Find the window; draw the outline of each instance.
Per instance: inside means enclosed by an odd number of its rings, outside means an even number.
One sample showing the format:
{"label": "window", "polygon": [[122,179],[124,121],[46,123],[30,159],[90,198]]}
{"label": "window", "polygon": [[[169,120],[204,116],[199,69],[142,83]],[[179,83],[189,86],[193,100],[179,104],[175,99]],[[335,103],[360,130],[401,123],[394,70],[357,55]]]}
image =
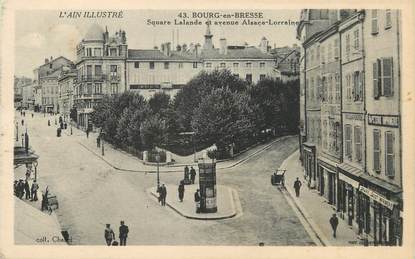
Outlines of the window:
{"label": "window", "polygon": [[382,58],[377,60],[373,64],[373,80],[374,98],[377,99],[381,96],[389,97],[393,96],[393,62],[392,58]]}
{"label": "window", "polygon": [[195,70],[198,66],[198,63],[197,62],[193,62],[193,67]]}
{"label": "window", "polygon": [[378,32],[378,14],[376,9],[371,11],[371,33],[373,34],[377,34]]}
{"label": "window", "polygon": [[323,120],[323,127],[322,131],[323,141],[323,147],[326,151],[328,148],[328,144],[327,129],[327,120]]}
{"label": "window", "polygon": [[115,48],[110,48],[110,56],[117,56],[117,49]]}
{"label": "window", "polygon": [[354,38],[354,48],[355,50],[359,50],[359,29],[357,29],[353,32]]}
{"label": "window", "polygon": [[226,63],[220,63],[220,68],[225,68],[226,67]]}
{"label": "window", "polygon": [[89,83],[87,85],[87,94],[90,94],[88,95],[92,94],[92,85],[93,84]]}
{"label": "window", "polygon": [[363,99],[363,76],[362,72],[356,71],[353,75],[353,95],[354,101],[362,101]]}
{"label": "window", "polygon": [[169,69],[169,62],[164,62],[164,69]]}
{"label": "window", "polygon": [[149,69],[154,69],[155,67],[155,63],[153,62],[149,62]]}
{"label": "window", "polygon": [[246,66],[247,68],[251,68],[252,64],[253,63],[248,62],[247,64],[246,62]]}
{"label": "window", "polygon": [[260,80],[264,80],[266,77],[266,75],[264,74],[260,74]]}
{"label": "window", "polygon": [[134,62],[134,68],[139,68],[140,67],[140,63],[138,62]]}
{"label": "window", "polygon": [[92,56],[92,49],[91,48],[87,48],[86,51],[86,56],[89,56],[87,57]]}
{"label": "window", "polygon": [[250,83],[252,83],[252,74],[246,74],[246,81]]}
{"label": "window", "polygon": [[239,63],[233,63],[233,68],[238,68],[239,67]]}
{"label": "window", "polygon": [[348,157],[350,161],[352,157],[352,141],[351,137],[352,133],[352,126],[348,124],[346,124],[345,127],[345,153],[346,157]]}
{"label": "window", "polygon": [[350,96],[352,96],[351,83],[351,76],[352,75],[348,74],[346,76],[346,99],[349,101],[351,101],[352,97]]}
{"label": "window", "polygon": [[183,63],[181,62],[179,63],[178,64],[178,68],[181,69],[183,68]]}
{"label": "window", "polygon": [[373,170],[378,173],[380,173],[381,169],[380,159],[381,155],[380,144],[380,131],[377,129],[376,128],[373,132]]}
{"label": "window", "polygon": [[334,44],[334,58],[337,60],[338,59],[340,54],[339,53],[339,49],[340,45],[339,43],[339,39],[335,39]]}
{"label": "window", "polygon": [[94,56],[98,56],[96,57],[102,56],[102,53],[101,48],[94,48]]}
{"label": "window", "polygon": [[95,94],[101,94],[102,92],[102,84],[100,83],[95,83]]}
{"label": "window", "polygon": [[355,126],[354,129],[354,134],[355,152],[355,157],[358,162],[361,162],[362,160],[362,141],[361,130],[360,126]]}
{"label": "window", "polygon": [[339,73],[336,73],[335,76],[336,93],[336,103],[339,103],[340,102],[341,94],[340,79]]}
{"label": "window", "polygon": [[265,63],[263,62],[260,63],[260,67],[261,69],[265,68]]}
{"label": "window", "polygon": [[212,67],[212,63],[206,63],[206,68],[211,68]]}
{"label": "window", "polygon": [[117,65],[110,65],[110,70],[111,76],[116,76],[117,74]]}
{"label": "window", "polygon": [[322,79],[322,89],[321,98],[323,102],[326,102],[327,100],[327,79],[328,78],[324,77]]}
{"label": "window", "polygon": [[390,177],[393,177],[395,174],[394,166],[395,168],[394,162],[395,158],[394,153],[394,136],[392,132],[390,131],[388,131],[386,132],[385,133],[385,174]]}
{"label": "window", "polygon": [[116,83],[111,83],[111,93],[113,94],[117,94],[118,92],[118,84]]}
{"label": "window", "polygon": [[86,66],[87,72],[87,77],[89,80],[92,76],[92,65],[88,65]]}
{"label": "window", "polygon": [[96,76],[101,76],[102,74],[102,66],[100,65],[95,65],[95,71],[94,71]]}
{"label": "window", "polygon": [[317,76],[316,85],[317,90],[316,91],[316,96],[317,100],[321,100],[322,96],[321,95],[321,80],[319,76]]}
{"label": "window", "polygon": [[346,45],[345,49],[346,48],[345,52],[346,52],[345,54],[347,59],[349,59],[350,55],[350,36],[348,33],[346,36]]}
{"label": "window", "polygon": [[390,9],[386,9],[385,14],[385,29],[387,29],[391,28],[392,24],[391,17],[391,11]]}

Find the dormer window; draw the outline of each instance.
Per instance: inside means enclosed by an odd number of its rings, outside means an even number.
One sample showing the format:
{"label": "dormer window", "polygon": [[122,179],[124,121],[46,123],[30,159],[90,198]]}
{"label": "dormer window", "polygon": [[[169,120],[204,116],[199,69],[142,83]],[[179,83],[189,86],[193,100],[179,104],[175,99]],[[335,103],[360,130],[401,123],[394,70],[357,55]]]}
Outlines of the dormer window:
{"label": "dormer window", "polygon": [[117,56],[117,49],[115,48],[110,48],[110,56]]}

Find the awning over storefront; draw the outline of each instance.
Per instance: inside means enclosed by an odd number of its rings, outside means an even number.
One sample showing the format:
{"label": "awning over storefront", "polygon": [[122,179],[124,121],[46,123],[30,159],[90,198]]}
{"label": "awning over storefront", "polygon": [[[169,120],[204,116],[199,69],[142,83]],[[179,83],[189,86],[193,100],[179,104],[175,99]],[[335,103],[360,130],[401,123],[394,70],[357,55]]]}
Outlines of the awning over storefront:
{"label": "awning over storefront", "polygon": [[387,182],[383,180],[370,175],[362,174],[360,177],[365,180],[382,188],[394,194],[398,194],[402,192],[402,190],[401,188],[397,186]]}
{"label": "awning over storefront", "polygon": [[363,176],[363,171],[357,168],[345,163],[343,163],[338,165],[339,171],[339,179],[351,185],[355,188],[358,188],[359,186],[359,178],[362,174]]}
{"label": "awning over storefront", "polygon": [[333,161],[325,157],[321,156],[319,156],[318,159],[319,164],[324,167],[328,170],[334,172],[338,171],[336,169],[338,163],[335,162],[337,161]]}
{"label": "awning over storefront", "polygon": [[359,191],[363,193],[369,197],[373,200],[381,204],[391,210],[393,210],[394,205],[398,203],[389,200],[385,197],[378,193],[363,186],[359,186]]}

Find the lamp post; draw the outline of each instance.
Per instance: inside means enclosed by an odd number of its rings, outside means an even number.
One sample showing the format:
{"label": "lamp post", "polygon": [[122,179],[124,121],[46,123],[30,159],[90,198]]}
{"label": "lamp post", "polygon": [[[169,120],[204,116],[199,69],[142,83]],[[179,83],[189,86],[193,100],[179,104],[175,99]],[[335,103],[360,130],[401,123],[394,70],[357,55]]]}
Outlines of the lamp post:
{"label": "lamp post", "polygon": [[33,163],[34,166],[35,178],[34,180],[37,181],[37,169],[38,163],[39,162],[35,161]]}
{"label": "lamp post", "polygon": [[102,157],[103,155],[104,157],[104,138],[105,132],[103,131],[102,130],[100,138],[101,144]]}
{"label": "lamp post", "polygon": [[160,155],[157,153],[155,157],[157,162],[157,191],[159,188],[160,184],[159,169]]}

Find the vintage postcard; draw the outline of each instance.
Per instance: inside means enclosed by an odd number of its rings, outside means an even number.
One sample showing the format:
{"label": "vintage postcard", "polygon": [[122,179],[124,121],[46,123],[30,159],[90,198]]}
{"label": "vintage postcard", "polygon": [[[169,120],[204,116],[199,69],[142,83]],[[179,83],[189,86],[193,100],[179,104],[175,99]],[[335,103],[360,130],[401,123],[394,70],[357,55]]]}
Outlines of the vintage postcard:
{"label": "vintage postcard", "polygon": [[6,258],[96,258],[100,257],[189,258],[413,258],[413,146],[412,135],[413,56],[413,4],[403,0],[393,6],[386,2],[352,3],[336,6],[319,3],[305,5],[299,2],[281,4],[264,2],[257,5],[241,1],[222,4],[172,2],[168,4],[146,2],[104,3],[12,1],[4,3],[1,15],[1,134],[2,212],[0,256]]}

